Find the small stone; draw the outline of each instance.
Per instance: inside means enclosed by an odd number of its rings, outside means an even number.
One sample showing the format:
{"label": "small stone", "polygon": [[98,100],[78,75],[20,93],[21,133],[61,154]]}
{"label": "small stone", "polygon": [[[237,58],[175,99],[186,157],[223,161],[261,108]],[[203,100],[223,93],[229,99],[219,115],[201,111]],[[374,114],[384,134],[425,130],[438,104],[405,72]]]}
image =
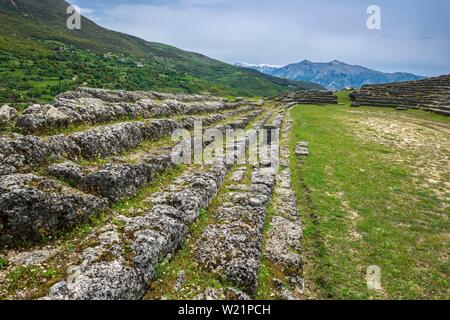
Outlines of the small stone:
{"label": "small stone", "polygon": [[300,157],[301,156],[307,156],[309,155],[308,144],[307,142],[300,142],[296,145],[295,152],[296,156]]}
{"label": "small stone", "polygon": [[15,265],[29,266],[34,265],[38,265],[41,269],[45,268],[40,264],[53,257],[59,252],[58,249],[45,248],[43,249],[35,250],[33,251],[20,253],[12,258],[10,262]]}
{"label": "small stone", "polygon": [[298,300],[294,294],[288,289],[287,288],[283,288],[280,295],[282,300],[291,301],[293,301]]}
{"label": "small stone", "polygon": [[176,282],[174,288],[175,291],[178,292],[180,291],[182,287],[186,280],[186,272],[183,270],[181,270],[178,274]]}
{"label": "small stone", "polygon": [[73,284],[78,278],[81,274],[80,269],[78,266],[69,266],[67,269],[68,278],[67,279],[67,285],[69,286]]}
{"label": "small stone", "polygon": [[0,109],[0,124],[6,124],[16,119],[18,114],[17,110],[7,105],[3,105]]}
{"label": "small stone", "polygon": [[234,182],[239,182],[243,179],[245,172],[245,170],[242,170],[240,169],[238,170],[232,174],[231,180],[236,181]]}
{"label": "small stone", "polygon": [[272,280],[274,284],[275,288],[278,288],[276,289],[281,290],[284,286],[283,282],[280,279],[274,278]]}

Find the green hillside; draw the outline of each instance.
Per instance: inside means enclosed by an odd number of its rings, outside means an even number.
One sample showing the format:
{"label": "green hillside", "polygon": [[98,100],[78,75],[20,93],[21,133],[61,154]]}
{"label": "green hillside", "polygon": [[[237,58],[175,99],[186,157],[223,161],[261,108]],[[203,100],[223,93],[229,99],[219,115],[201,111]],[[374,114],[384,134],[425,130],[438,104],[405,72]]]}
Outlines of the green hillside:
{"label": "green hillside", "polygon": [[138,38],[102,28],[86,18],[82,18],[81,30],[69,30],[66,26],[66,10],[69,4],[62,0],[0,0],[0,103],[9,103],[14,104],[51,101],[57,93],[82,85],[86,86],[130,90],[149,90],[194,93],[209,93],[217,95],[268,96],[300,89],[319,89],[323,87],[312,83],[291,81],[268,76],[252,70],[235,67],[199,54],[180,50],[174,47],[158,43],[151,43]]}

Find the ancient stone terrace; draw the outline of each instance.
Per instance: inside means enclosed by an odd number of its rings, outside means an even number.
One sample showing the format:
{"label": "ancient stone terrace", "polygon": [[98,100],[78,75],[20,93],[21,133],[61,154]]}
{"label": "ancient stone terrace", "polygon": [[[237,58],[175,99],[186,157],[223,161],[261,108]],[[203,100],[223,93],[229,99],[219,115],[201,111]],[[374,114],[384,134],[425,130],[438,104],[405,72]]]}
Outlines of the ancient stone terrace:
{"label": "ancient stone terrace", "polygon": [[[151,182],[155,175],[172,167],[170,141],[157,146],[159,140],[167,138],[177,129],[191,130],[197,120],[205,126],[219,125],[219,129],[242,127],[261,114],[261,110],[247,103],[226,103],[215,97],[158,94],[154,93],[110,91],[84,88],[58,96],[54,105],[29,107],[17,121],[17,130],[25,133],[56,130],[72,125],[73,132],[52,134],[44,136],[18,134],[5,132],[0,138],[0,214],[1,230],[0,241],[4,243],[19,241],[38,240],[46,235],[69,228],[104,210],[107,204],[134,194],[142,187]],[[86,129],[86,124],[96,124],[124,118],[121,122],[99,125]],[[172,119],[159,119],[159,117],[174,115]],[[139,114],[139,121],[134,120]],[[103,159],[100,166],[98,159]]]}
{"label": "ancient stone terrace", "polygon": [[332,94],[334,93],[330,91],[324,91],[313,90],[309,91],[302,91],[293,93],[289,93],[276,97],[272,99],[273,101],[285,103],[290,105],[301,104],[324,105],[333,104],[338,104],[338,98]]}
{"label": "ancient stone terrace", "polygon": [[81,88],[76,91],[62,94],[58,96],[53,104],[45,105],[34,105],[26,109],[23,114],[17,120],[17,126],[23,134],[29,134],[47,132],[53,129],[64,128],[75,125],[86,124],[95,124],[121,120],[159,118],[177,115],[185,115],[236,109],[242,102],[229,103],[223,99],[214,97],[162,94],[150,92],[135,92],[113,91],[85,88]]}
{"label": "ancient stone terrace", "polygon": [[[187,248],[197,269],[224,283],[223,289],[197,288],[193,299],[252,299],[258,287],[258,274],[264,257],[281,267],[280,279],[274,279],[275,293],[280,299],[299,299],[302,292],[301,225],[295,207],[295,195],[289,183],[289,154],[288,139],[290,127],[288,104],[284,102],[255,102],[238,99],[233,103],[217,97],[117,91],[83,88],[60,95],[51,105],[35,105],[12,117],[0,135],[0,254],[11,262],[7,270],[0,270],[0,276],[10,268],[33,268],[37,264],[58,270],[58,277],[43,287],[31,287],[25,297],[50,299],[128,299],[157,298],[152,287],[158,275],[156,271],[161,262],[169,263],[180,251]],[[267,148],[276,154],[281,143],[283,152],[282,171],[277,171],[278,158],[259,155],[259,163],[238,163],[240,159],[247,157],[250,145],[259,138],[258,129],[270,129]],[[231,152],[231,157],[214,153],[211,162],[178,164],[172,159],[185,156],[185,145],[200,145],[204,150],[218,147]],[[239,129],[239,136],[222,146],[222,139],[206,135],[200,139],[193,134],[195,122],[202,122],[202,133],[214,128],[225,137],[228,129]],[[16,294],[8,290],[8,278],[0,277],[0,299]],[[192,134],[182,141],[172,141],[171,136],[177,128]],[[194,232],[192,228],[206,213],[209,219],[201,231]],[[81,236],[77,233],[87,225],[94,226]],[[269,216],[267,211],[273,201],[276,212]],[[282,129],[282,140],[274,134]],[[70,239],[70,253],[64,239]],[[186,270],[188,278],[193,276]]]}
{"label": "ancient stone terrace", "polygon": [[368,106],[391,107],[411,109],[421,109],[443,115],[450,116],[450,75],[415,81],[395,83],[382,85],[367,85],[362,87],[359,91],[353,92],[350,96],[354,106],[359,106],[363,105]]}

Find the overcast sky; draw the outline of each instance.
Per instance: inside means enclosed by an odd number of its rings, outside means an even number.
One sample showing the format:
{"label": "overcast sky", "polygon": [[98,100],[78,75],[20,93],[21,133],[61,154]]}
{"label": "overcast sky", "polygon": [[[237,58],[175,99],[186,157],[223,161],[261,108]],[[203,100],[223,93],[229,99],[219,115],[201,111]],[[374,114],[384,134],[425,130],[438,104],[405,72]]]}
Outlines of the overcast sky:
{"label": "overcast sky", "polygon": [[[450,0],[444,0],[240,0],[68,0],[83,9],[84,14],[102,26],[153,41],[174,45],[182,49],[198,52],[229,63],[241,62],[283,65],[306,59],[319,62],[338,60],[353,64],[358,64],[386,72],[403,71],[429,76],[450,73]],[[368,5],[377,4],[381,9],[381,30],[370,31],[366,26]]]}

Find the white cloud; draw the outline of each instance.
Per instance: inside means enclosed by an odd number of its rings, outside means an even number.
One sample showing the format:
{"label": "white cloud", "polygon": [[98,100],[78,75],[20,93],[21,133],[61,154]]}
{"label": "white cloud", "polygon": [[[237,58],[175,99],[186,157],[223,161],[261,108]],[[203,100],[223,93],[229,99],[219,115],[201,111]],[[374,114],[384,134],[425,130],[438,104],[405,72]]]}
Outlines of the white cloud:
{"label": "white cloud", "polygon": [[105,26],[123,32],[132,34],[148,40],[171,44],[187,50],[199,52],[231,63],[243,61],[281,65],[306,59],[318,61],[328,61],[336,59],[351,63],[364,65],[387,71],[407,71],[419,73],[439,73],[450,72],[450,50],[448,21],[444,21],[445,16],[439,6],[446,3],[436,0],[437,6],[419,4],[419,0],[398,1],[394,4],[386,0],[378,0],[382,13],[382,31],[369,31],[366,27],[366,11],[369,1],[287,0],[283,1],[257,0],[179,0],[177,1],[162,1],[143,4],[112,4],[97,10],[96,16],[100,15]]}
{"label": "white cloud", "polygon": [[87,8],[81,7],[83,8],[79,8],[81,9],[81,13],[84,15],[91,15],[95,13],[96,11],[93,9]]}

